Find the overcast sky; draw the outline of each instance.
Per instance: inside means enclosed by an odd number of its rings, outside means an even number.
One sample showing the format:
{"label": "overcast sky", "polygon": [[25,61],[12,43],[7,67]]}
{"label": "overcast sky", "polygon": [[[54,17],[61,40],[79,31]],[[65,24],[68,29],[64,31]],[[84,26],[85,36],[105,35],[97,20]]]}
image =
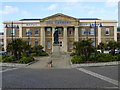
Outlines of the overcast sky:
{"label": "overcast sky", "polygon": [[0,19],[0,25],[1,23],[0,30],[1,31],[3,31],[2,22],[5,21],[12,21],[17,20],[24,19],[41,18],[39,19],[58,13],[62,13],[76,18],[85,17],[92,17],[99,18],[103,20],[118,20],[118,3],[116,2],[110,2],[113,0],[106,0],[102,2],[83,2],[82,0],[82,2],[78,0],[74,0],[74,2],[69,2],[68,0],[65,2],[47,2],[49,1],[43,2],[25,2],[4,2],[0,3],[3,6],[0,9],[0,14],[2,17],[2,19]]}

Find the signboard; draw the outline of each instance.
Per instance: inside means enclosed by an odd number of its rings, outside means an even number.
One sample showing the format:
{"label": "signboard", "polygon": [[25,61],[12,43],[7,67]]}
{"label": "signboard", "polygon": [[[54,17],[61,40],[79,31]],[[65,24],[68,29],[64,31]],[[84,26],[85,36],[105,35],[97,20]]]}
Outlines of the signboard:
{"label": "signboard", "polygon": [[[90,23],[80,23],[77,25],[82,26],[90,26]],[[95,26],[95,23],[91,23],[92,26]],[[101,24],[96,24],[96,26],[99,26]]]}
{"label": "signboard", "polygon": [[70,21],[47,21],[49,22],[45,22],[45,24],[72,24],[72,22]]}

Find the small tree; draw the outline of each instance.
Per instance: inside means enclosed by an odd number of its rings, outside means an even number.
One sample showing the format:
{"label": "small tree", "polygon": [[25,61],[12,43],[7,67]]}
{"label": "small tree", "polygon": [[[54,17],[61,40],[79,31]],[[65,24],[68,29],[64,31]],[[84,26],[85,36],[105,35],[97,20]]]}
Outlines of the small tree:
{"label": "small tree", "polygon": [[105,43],[101,42],[98,46],[98,49],[101,49],[102,54],[104,50],[105,52],[106,47],[107,47]]}
{"label": "small tree", "polygon": [[95,49],[92,44],[93,42],[90,40],[81,40],[83,41],[76,42],[74,43],[75,47],[75,50],[78,55],[84,55],[85,60],[88,61],[90,58],[91,53],[95,51]]}
{"label": "small tree", "polygon": [[40,45],[32,47],[32,52],[37,53],[35,54],[40,54],[42,51],[43,47]]}
{"label": "small tree", "polygon": [[21,57],[21,55],[24,51],[29,50],[27,49],[31,46],[28,46],[27,41],[23,41],[22,39],[14,39],[14,40],[8,43],[7,48],[7,52],[12,52],[15,56],[16,60],[19,60]]}
{"label": "small tree", "polygon": [[107,45],[111,51],[111,54],[114,55],[115,55],[115,49],[119,47],[119,43],[115,42],[117,41],[111,40],[113,41],[109,41]]}

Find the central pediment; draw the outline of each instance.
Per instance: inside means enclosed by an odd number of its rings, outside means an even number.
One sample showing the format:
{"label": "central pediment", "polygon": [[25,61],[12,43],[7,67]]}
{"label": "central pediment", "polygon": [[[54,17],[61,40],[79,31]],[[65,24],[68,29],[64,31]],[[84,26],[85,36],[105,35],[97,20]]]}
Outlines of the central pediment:
{"label": "central pediment", "polygon": [[65,21],[65,20],[70,21],[77,21],[77,19],[73,17],[59,13],[51,16],[49,16],[47,17],[42,19],[41,21],[56,21],[60,20]]}

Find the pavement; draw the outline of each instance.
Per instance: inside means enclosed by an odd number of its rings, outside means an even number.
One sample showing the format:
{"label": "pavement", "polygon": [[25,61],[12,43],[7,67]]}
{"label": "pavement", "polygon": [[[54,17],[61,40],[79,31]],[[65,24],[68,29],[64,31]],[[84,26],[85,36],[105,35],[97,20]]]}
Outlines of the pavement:
{"label": "pavement", "polygon": [[[36,57],[37,62],[26,67],[27,68],[31,68],[36,69],[34,68],[45,69],[53,69],[51,68],[55,69],[67,69],[71,68],[70,61],[70,56],[67,54],[62,54],[60,57],[56,58],[50,56],[46,57]],[[51,60],[52,62],[52,67],[49,66],[51,65],[48,64]]]}
{"label": "pavement", "polygon": [[[4,70],[0,72],[1,74],[2,72],[2,90],[7,90],[5,89],[14,90],[19,90],[25,89],[30,90],[30,89],[34,90],[36,89],[41,90],[39,89],[50,90],[57,90],[61,89],[61,90],[65,89],[70,90],[108,90],[119,90],[119,84],[118,84],[120,80],[118,75],[119,73],[119,67],[118,65],[112,66],[93,67],[76,68],[72,68],[70,64],[70,58],[67,53],[65,56],[64,54],[58,59],[57,59],[49,57],[38,57],[37,60],[39,61],[25,68],[2,69]],[[48,63],[52,58],[53,66],[54,67],[50,67],[49,68]],[[47,89],[44,89],[45,88]]]}

